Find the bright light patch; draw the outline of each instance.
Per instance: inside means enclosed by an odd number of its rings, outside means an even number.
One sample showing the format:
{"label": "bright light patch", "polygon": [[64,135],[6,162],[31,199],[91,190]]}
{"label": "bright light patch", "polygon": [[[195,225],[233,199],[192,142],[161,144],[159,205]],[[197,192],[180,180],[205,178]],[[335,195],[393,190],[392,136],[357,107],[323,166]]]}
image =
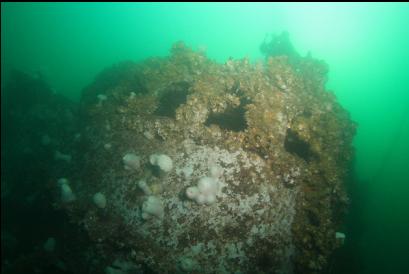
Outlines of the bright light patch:
{"label": "bright light patch", "polygon": [[319,3],[313,4],[307,3],[305,4],[290,5],[284,8],[286,24],[291,35],[291,37],[301,54],[306,54],[309,49],[314,49],[314,54],[319,52],[321,56],[332,55],[334,50],[338,51],[338,56],[347,54],[355,49],[362,41],[361,31],[360,30],[362,26],[360,17],[355,14],[358,10],[344,5],[334,4],[323,4]]}

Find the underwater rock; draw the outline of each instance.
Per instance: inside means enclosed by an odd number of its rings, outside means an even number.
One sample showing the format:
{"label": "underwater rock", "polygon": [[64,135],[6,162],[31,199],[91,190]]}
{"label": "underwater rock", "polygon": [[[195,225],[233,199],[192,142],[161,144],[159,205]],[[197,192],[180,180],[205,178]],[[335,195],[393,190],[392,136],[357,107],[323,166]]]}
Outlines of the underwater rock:
{"label": "underwater rock", "polygon": [[[334,95],[325,89],[327,66],[321,61],[300,57],[292,51],[277,50],[261,65],[253,65],[247,60],[230,60],[222,65],[209,60],[202,52],[195,52],[181,43],[176,43],[169,58],[152,58],[141,63],[124,63],[106,70],[84,90],[81,111],[84,127],[81,135],[88,142],[82,148],[84,159],[80,180],[88,183],[77,185],[77,206],[67,208],[72,218],[83,224],[92,239],[97,239],[99,258],[106,258],[105,267],[111,266],[112,260],[129,260],[156,273],[176,273],[181,271],[201,273],[324,273],[331,253],[338,245],[334,235],[342,223],[339,213],[347,210],[348,200],[344,182],[353,153],[352,144],[355,128],[347,113],[337,102]],[[194,188],[203,177],[218,183],[205,207],[193,201],[200,191]],[[101,217],[86,200],[96,192],[103,192],[110,203]],[[138,155],[138,166],[132,173],[125,171],[120,160],[131,149]],[[108,97],[100,108],[97,94],[103,94]],[[167,157],[161,162],[157,155],[158,151]],[[296,67],[288,61],[297,58]],[[114,145],[108,150],[103,148],[108,143]],[[158,165],[165,172],[155,172]],[[147,219],[147,213],[155,217]]]}
{"label": "underwater rock", "polygon": [[267,36],[263,42],[260,46],[260,50],[264,55],[273,57],[280,56],[284,55],[290,58],[299,58],[299,56],[292,44],[289,37],[289,33],[285,31],[278,35],[274,34]]}
{"label": "underwater rock", "polygon": [[[56,183],[59,178],[72,178],[80,174],[81,164],[79,160],[82,142],[73,138],[78,129],[78,105],[61,95],[54,92],[41,75],[32,75],[16,70],[9,73],[10,79],[5,79],[1,94],[1,182],[2,224],[1,228],[2,240],[2,263],[1,268],[3,273],[60,273],[65,264],[70,265],[75,260],[75,268],[84,269],[84,264],[78,258],[77,241],[80,237],[87,236],[69,222],[68,216],[57,209],[75,205],[76,197],[72,190],[76,188],[78,181],[74,179],[69,184],[67,179],[63,179]],[[14,246],[3,246],[3,233],[10,230],[19,242]],[[64,254],[59,253],[59,246],[63,247]],[[53,235],[44,243],[46,235]],[[64,262],[59,259],[60,254]]]}

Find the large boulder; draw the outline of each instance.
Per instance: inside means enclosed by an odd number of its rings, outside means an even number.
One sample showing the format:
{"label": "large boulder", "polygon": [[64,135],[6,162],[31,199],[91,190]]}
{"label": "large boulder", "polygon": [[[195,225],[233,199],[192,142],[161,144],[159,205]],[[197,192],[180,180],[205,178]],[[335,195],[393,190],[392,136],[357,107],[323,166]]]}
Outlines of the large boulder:
{"label": "large boulder", "polygon": [[[195,52],[181,43],[176,43],[168,58],[153,58],[141,63],[123,63],[106,70],[84,90],[81,104],[83,165],[81,173],[72,175],[70,179],[77,198],[68,209],[73,220],[85,228],[98,247],[101,261],[110,272],[118,261],[126,262],[142,272],[177,273],[325,273],[331,253],[342,243],[336,237],[342,228],[342,217],[347,208],[348,198],[344,183],[353,154],[352,144],[355,128],[347,113],[325,87],[327,67],[323,62],[307,57],[292,56],[297,61],[291,63],[286,55],[270,56],[263,62],[252,64],[247,59],[229,60],[223,65],[210,60],[201,52]],[[203,179],[213,182],[211,201],[201,203],[199,199],[191,199],[189,191]],[[167,155],[171,160],[171,168],[164,171],[150,161],[151,155]],[[99,207],[91,201],[95,192],[105,196],[107,206]],[[135,168],[124,168],[124,155],[132,155],[138,162]]]}

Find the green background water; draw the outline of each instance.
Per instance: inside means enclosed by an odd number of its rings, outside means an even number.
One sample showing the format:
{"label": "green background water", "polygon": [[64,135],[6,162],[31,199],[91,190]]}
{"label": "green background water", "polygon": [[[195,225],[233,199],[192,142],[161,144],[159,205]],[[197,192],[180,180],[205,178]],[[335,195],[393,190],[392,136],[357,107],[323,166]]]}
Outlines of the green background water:
{"label": "green background water", "polygon": [[303,56],[311,51],[313,57],[324,59],[330,66],[328,88],[334,91],[340,102],[351,114],[352,119],[360,125],[355,139],[357,180],[356,187],[359,192],[355,201],[360,209],[359,214],[351,215],[352,233],[360,232],[360,237],[349,238],[365,266],[365,273],[400,273],[407,262],[405,253],[409,248],[409,207],[409,3],[292,4],[206,3],[196,4],[182,3],[168,4],[96,3],[27,4],[1,3],[1,75],[3,80],[7,75],[7,71],[12,67],[34,72],[41,71],[56,91],[76,100],[80,99],[80,91],[104,67],[122,60],[140,60],[152,56],[166,56],[172,44],[180,39],[196,49],[207,49],[207,56],[222,63],[229,57],[239,58],[248,57],[253,61],[263,58],[258,48],[267,33],[279,33],[285,29],[289,32],[294,45]]}

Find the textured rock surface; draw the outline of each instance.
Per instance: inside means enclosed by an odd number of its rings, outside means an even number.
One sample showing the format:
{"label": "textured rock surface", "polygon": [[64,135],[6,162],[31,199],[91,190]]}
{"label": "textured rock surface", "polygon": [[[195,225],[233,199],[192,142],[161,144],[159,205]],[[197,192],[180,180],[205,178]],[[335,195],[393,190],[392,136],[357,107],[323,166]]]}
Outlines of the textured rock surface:
{"label": "textured rock surface", "polygon": [[[173,46],[170,58],[154,58],[138,64],[124,63],[106,70],[83,92],[82,109],[82,172],[69,178],[78,200],[66,208],[72,219],[85,228],[96,243],[101,260],[109,267],[115,260],[130,262],[143,273],[150,269],[158,273],[324,273],[329,257],[338,244],[334,234],[340,227],[348,202],[344,182],[353,153],[351,144],[355,129],[347,113],[337,102],[333,94],[325,90],[327,67],[323,62],[310,58],[297,57],[290,64],[286,56],[269,57],[264,63],[250,64],[249,60],[228,60],[224,65],[213,62],[202,53],[192,51],[180,42]],[[216,175],[219,187],[215,203],[201,205],[186,197],[186,189],[197,184],[204,176],[214,176],[215,170],[221,171]],[[142,218],[142,207],[148,197],[137,184],[144,179],[151,194],[163,204],[163,218]],[[170,172],[164,172],[149,163],[149,156],[156,153],[168,155],[174,163]],[[140,156],[140,169],[124,170],[122,157],[128,153]],[[92,202],[92,195],[98,192],[104,193],[107,201],[105,209],[97,208]],[[104,94],[104,101],[98,100]]]}

